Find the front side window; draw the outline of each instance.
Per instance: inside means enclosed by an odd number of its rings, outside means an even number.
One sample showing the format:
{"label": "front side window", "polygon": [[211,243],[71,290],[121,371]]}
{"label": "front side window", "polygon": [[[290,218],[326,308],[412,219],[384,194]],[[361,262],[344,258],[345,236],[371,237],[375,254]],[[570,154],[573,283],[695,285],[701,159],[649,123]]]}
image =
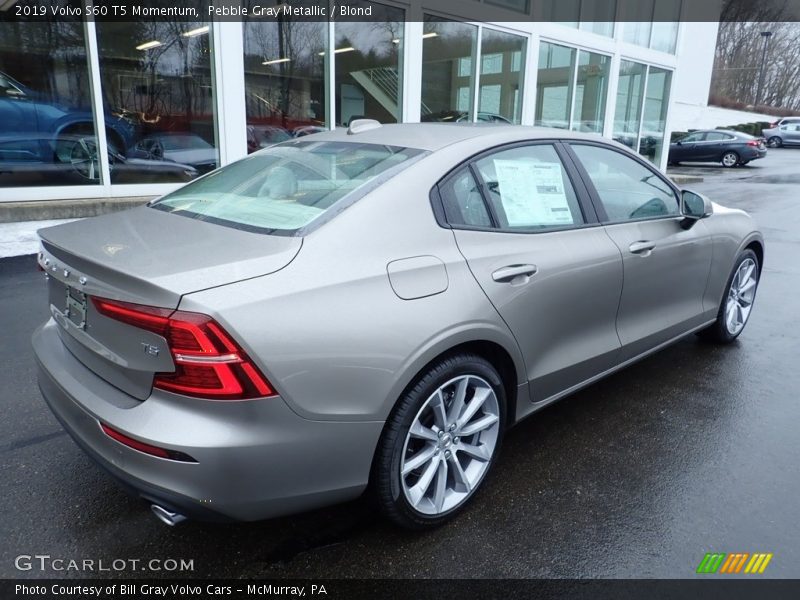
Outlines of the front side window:
{"label": "front side window", "polygon": [[577,226],[584,222],[580,206],[570,180],[554,148],[549,145],[532,145],[502,150],[478,160],[475,164],[498,225],[501,229],[513,231],[537,231]]}
{"label": "front side window", "polygon": [[590,145],[573,144],[572,148],[587,172],[607,215],[607,222],[620,222],[650,218],[666,217],[680,214],[678,199],[672,188],[655,173],[632,158],[614,150]]}
{"label": "front side window", "polygon": [[693,143],[703,141],[705,133],[693,133],[683,137],[679,141],[683,143]]}
{"label": "front side window", "polygon": [[410,163],[410,159],[421,154],[421,150],[382,145],[341,142],[288,142],[264,150],[220,169],[165,196],[152,206],[157,209],[250,231],[266,233],[291,233],[309,224],[327,211],[336,203],[381,176],[388,177]]}

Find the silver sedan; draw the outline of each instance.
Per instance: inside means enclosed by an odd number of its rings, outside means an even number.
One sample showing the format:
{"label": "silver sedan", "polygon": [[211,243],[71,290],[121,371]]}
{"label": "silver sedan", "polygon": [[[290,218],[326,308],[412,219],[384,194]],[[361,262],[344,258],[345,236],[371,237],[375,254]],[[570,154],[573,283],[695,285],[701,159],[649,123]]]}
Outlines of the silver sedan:
{"label": "silver sedan", "polygon": [[750,317],[763,264],[764,242],[749,215],[677,187],[650,164],[621,145],[590,135],[524,127],[427,124],[386,125],[361,120],[344,129],[287,141],[215,171],[141,208],[41,230],[40,266],[47,272],[51,318],[33,334],[43,397],[77,443],[102,466],[150,504],[158,517],[170,525],[187,518],[255,520],[301,511],[372,493],[387,518],[413,529],[434,526],[454,516],[484,483],[508,428],[543,407],[694,332],[722,344],[737,339]]}

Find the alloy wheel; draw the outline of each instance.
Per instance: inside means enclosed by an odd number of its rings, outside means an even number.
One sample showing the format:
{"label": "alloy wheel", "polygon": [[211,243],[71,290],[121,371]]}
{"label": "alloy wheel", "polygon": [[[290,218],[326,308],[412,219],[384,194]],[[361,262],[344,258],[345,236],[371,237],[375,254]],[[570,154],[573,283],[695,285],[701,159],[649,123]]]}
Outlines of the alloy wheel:
{"label": "alloy wheel", "polygon": [[743,329],[749,317],[755,296],[757,284],[757,267],[755,261],[751,258],[747,258],[739,266],[732,280],[727,299],[725,311],[725,321],[728,332],[735,336]]}
{"label": "alloy wheel", "polygon": [[732,152],[724,154],[722,158],[722,162],[723,166],[728,167],[732,167],[736,165],[739,161],[738,155]]}
{"label": "alloy wheel", "polygon": [[74,145],[71,150],[70,157],[70,163],[77,173],[89,181],[98,181],[100,177],[99,161],[96,143],[92,139],[86,138],[80,138]]}
{"label": "alloy wheel", "polygon": [[487,381],[475,375],[464,375],[452,379],[438,388],[424,403],[412,422],[404,444],[400,470],[400,477],[405,498],[416,511],[428,515],[438,515],[451,510],[465,502],[481,482],[489,467],[497,445],[500,431],[500,409],[495,391]]}

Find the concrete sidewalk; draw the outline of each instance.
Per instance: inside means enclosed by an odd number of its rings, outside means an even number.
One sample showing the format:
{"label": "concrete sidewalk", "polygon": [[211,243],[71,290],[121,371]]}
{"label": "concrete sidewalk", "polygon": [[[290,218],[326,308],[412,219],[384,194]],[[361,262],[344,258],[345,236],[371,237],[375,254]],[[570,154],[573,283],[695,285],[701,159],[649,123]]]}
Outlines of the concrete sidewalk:
{"label": "concrete sidewalk", "polygon": [[45,220],[29,221],[10,223],[0,223],[0,258],[33,254],[38,251],[39,243],[39,239],[36,233],[38,229],[72,221],[78,219],[64,219],[60,220]]}

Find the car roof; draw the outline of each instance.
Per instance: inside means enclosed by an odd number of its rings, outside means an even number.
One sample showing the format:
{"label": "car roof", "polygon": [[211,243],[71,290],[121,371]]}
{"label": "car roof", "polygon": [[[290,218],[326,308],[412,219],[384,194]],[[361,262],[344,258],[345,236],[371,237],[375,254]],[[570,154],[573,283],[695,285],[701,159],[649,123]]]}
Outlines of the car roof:
{"label": "car roof", "polygon": [[387,124],[354,134],[348,134],[348,128],[339,128],[335,130],[314,134],[313,141],[321,141],[358,142],[372,144],[389,145],[431,151],[435,151],[463,141],[494,137],[501,133],[504,137],[522,140],[549,139],[568,139],[601,140],[613,145],[612,141],[602,138],[596,134],[587,134],[560,129],[493,123],[468,123],[464,124],[444,123],[404,123],[402,124]]}

